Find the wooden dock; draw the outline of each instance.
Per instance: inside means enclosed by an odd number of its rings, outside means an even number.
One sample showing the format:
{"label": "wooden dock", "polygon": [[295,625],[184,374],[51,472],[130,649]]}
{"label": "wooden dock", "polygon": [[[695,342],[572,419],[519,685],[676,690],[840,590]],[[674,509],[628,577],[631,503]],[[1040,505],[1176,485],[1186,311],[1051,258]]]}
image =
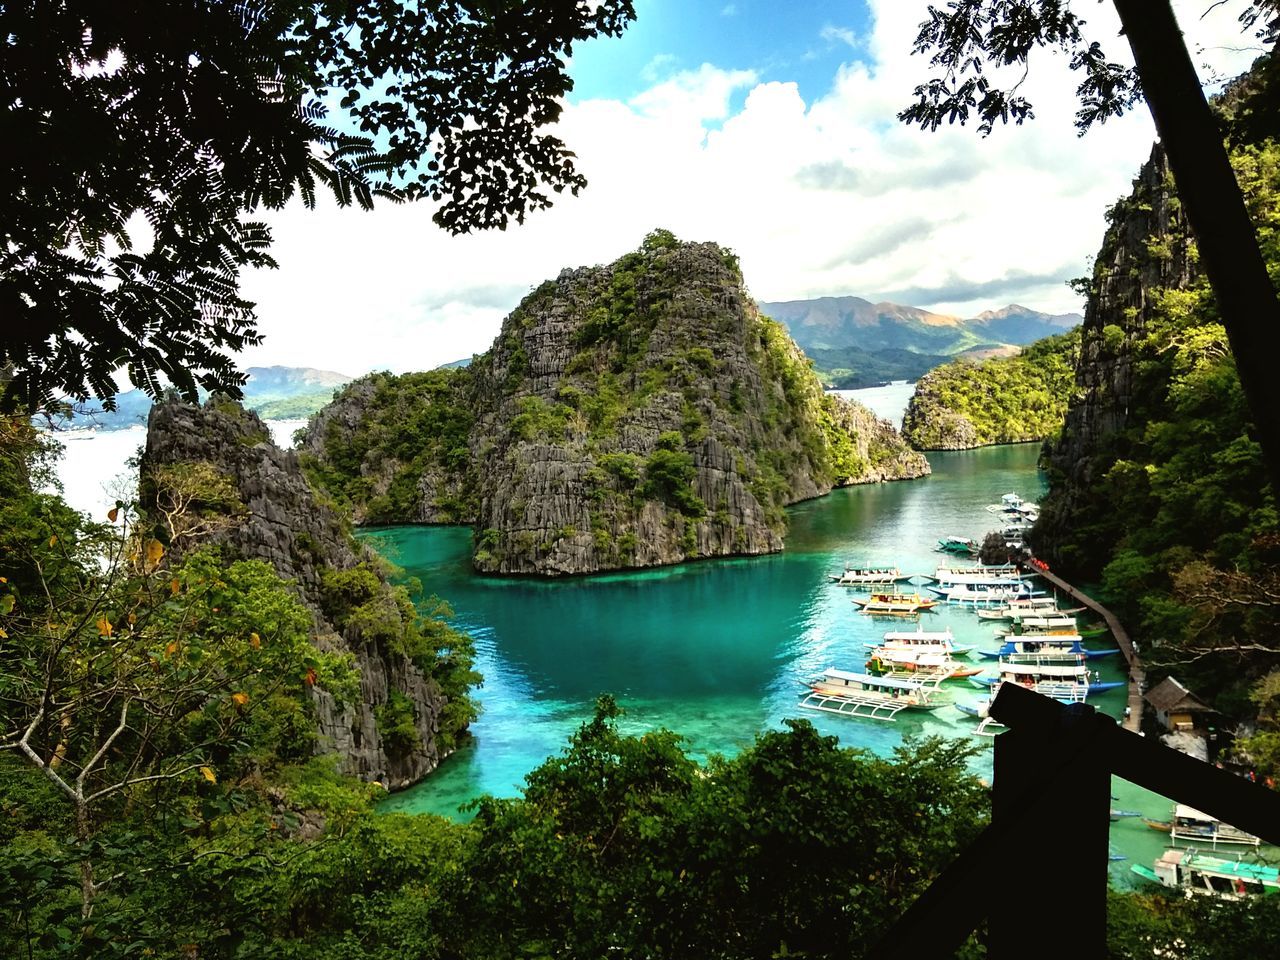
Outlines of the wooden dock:
{"label": "wooden dock", "polygon": [[1039,568],[1030,564],[1023,564],[1026,571],[1040,576],[1060,590],[1102,617],[1128,663],[1128,699],[1126,715],[1121,722],[1124,729],[1140,733],[1144,706],[1143,693],[1145,686],[1145,672],[1138,653],[1127,632],[1115,616],[1107,608],[1048,570]]}

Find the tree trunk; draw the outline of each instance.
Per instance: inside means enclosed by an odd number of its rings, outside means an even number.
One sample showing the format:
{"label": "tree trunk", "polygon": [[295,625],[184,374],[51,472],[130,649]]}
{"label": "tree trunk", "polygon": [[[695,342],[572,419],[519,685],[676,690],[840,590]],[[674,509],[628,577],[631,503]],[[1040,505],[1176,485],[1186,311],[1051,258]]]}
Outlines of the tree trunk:
{"label": "tree trunk", "polygon": [[1114,0],[1131,47],[1143,89],[1176,182],[1177,190],[1198,244],[1202,264],[1216,299],[1231,345],[1243,390],[1249,405],[1274,496],[1280,497],[1280,405],[1269,383],[1280,347],[1280,307],[1258,245],[1256,234],[1226,152],[1221,131],[1210,110],[1168,0]]}
{"label": "tree trunk", "polygon": [[[95,891],[92,862],[86,849],[80,862],[80,872],[82,899],[82,920],[88,920],[92,912]],[[87,845],[92,837],[92,824],[90,812],[87,804],[82,800],[76,803],[76,818],[77,838],[81,844]]]}

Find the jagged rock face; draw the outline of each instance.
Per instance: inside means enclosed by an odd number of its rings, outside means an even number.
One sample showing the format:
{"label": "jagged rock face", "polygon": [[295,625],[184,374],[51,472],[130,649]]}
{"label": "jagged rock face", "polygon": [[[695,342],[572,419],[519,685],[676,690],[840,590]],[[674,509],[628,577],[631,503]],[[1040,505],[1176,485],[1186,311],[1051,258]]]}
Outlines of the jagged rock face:
{"label": "jagged rock face", "polygon": [[[173,464],[207,463],[232,481],[246,510],[239,521],[221,528],[200,544],[218,545],[237,558],[267,560],[281,577],[292,582],[315,619],[314,643],[324,651],[353,652],[360,675],[360,703],[339,704],[327,692],[313,687],[320,752],[337,752],[343,772],[396,787],[415,782],[435,768],[441,758],[435,744],[437,721],[446,703],[436,682],[405,656],[389,649],[386,642],[368,640],[357,629],[337,630],[325,611],[320,578],[324,568],[348,570],[373,557],[355,542],[335,511],[314,493],[300,469],[297,454],[275,446],[259,416],[223,402],[212,401],[203,408],[172,400],[156,404],[150,414],[146,447],[141,469],[146,510],[146,478],[153,469]],[[412,702],[420,744],[411,750],[388,749],[379,734],[374,712],[397,692]]]}
{"label": "jagged rock face", "polygon": [[[1035,530],[1035,543],[1039,552],[1053,558],[1056,537],[1072,528],[1081,507],[1080,498],[1086,497],[1117,458],[1124,456],[1123,435],[1129,425],[1129,409],[1136,392],[1146,389],[1133,357],[1133,346],[1143,338],[1154,307],[1151,297],[1155,291],[1187,288],[1195,277],[1195,267],[1187,239],[1190,234],[1162,147],[1158,143],[1135,181],[1132,194],[1113,208],[1110,225],[1096,259],[1082,332],[1081,355],[1076,374],[1076,390],[1070,401],[1060,438],[1046,445],[1046,462],[1061,478],[1042,502],[1041,519]],[[1106,446],[1107,456],[1098,455]]]}
{"label": "jagged rock face", "polygon": [[313,466],[313,479],[347,505],[358,524],[399,523],[472,523],[476,516],[475,483],[466,444],[472,426],[470,371],[457,369],[402,375],[372,374],[353,382],[309,422],[300,449],[304,461]]}
{"label": "jagged rock face", "polygon": [[962,450],[980,446],[976,427],[968,417],[947,409],[933,393],[928,375],[918,383],[904,415],[902,432],[917,449],[942,450]]}
{"label": "jagged rock face", "polygon": [[[474,564],[482,572],[555,576],[672,563],[697,557],[768,553],[782,549],[786,504],[824,494],[836,485],[920,476],[929,473],[928,461],[905,446],[891,426],[858,405],[825,395],[805,356],[777,323],[761,316],[745,290],[735,257],[714,244],[683,244],[658,232],[637,251],[608,266],[566,270],[531,293],[506,320],[492,349],[463,370],[380,379],[371,387],[353,386],[310,426],[304,448],[316,479],[352,499],[357,517],[396,522],[462,521],[476,526]],[[388,419],[409,424],[416,418],[454,432],[447,443],[427,429],[418,449],[387,442]],[[405,462],[414,463],[414,493],[406,494],[403,473]],[[466,457],[457,456],[464,423],[456,410],[466,410]]]}
{"label": "jagged rock face", "polygon": [[[567,270],[533,294],[508,318],[490,354],[472,366],[479,413],[472,445],[480,494],[475,564],[482,572],[555,575],[673,563],[692,558],[778,551],[783,546],[781,505],[827,493],[834,484],[923,475],[929,465],[897,442],[891,427],[849,404],[825,398],[803,355],[777,325],[759,316],[733,260],[716,244],[674,244],[644,248],[609,266]],[[856,472],[839,473],[828,434],[840,432],[864,460]]]}

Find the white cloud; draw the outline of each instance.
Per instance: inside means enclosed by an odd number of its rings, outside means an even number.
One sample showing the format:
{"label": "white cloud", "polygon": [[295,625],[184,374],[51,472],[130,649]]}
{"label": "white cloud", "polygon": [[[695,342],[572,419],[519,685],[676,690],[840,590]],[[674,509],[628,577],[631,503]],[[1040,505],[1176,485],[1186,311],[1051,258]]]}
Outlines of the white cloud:
{"label": "white cloud", "polygon": [[669,53],[660,53],[653,56],[641,69],[641,76],[646,82],[654,83],[670,72],[678,62],[678,58],[674,55]]}
{"label": "white cloud", "polygon": [[820,30],[820,37],[829,44],[842,43],[855,50],[859,48],[860,42],[854,31],[848,28],[827,24]]}
{"label": "white cloud", "polygon": [[[1038,58],[1025,87],[1038,119],[982,139],[972,128],[943,128],[932,134],[904,127],[894,119],[928,71],[926,59],[907,55],[925,4],[873,0],[874,26],[862,39],[865,61],[842,66],[828,95],[806,103],[794,83],[760,82],[754,73],[709,64],[667,77],[628,102],[597,100],[568,105],[557,132],[576,152],[589,189],[505,233],[450,237],[430,223],[431,205],[381,206],[376,212],[292,207],[275,217],[277,270],[247,277],[245,295],[257,300],[266,344],[245,353],[243,363],[291,363],[359,373],[372,368],[423,369],[484,350],[522,294],[564,267],[609,261],[636,246],[648,230],[663,225],[685,239],[715,240],[738,251],[753,294],[767,300],[846,294],[887,297],[949,312],[968,313],[1014,301],[1053,312],[1080,306],[1061,280],[1084,273],[1102,238],[1104,209],[1124,192],[1148,153],[1154,132],[1144,107],[1079,139],[1072,125],[1075,80],[1061,57]],[[1199,21],[1199,6],[1179,4],[1187,34],[1227,73],[1240,72],[1251,58],[1228,10]],[[1105,4],[1091,10],[1091,24],[1114,60],[1128,53]]]}
{"label": "white cloud", "polygon": [[738,12],[736,5],[732,3],[729,3],[722,7],[721,11],[721,15],[725,17],[730,17],[735,16]]}

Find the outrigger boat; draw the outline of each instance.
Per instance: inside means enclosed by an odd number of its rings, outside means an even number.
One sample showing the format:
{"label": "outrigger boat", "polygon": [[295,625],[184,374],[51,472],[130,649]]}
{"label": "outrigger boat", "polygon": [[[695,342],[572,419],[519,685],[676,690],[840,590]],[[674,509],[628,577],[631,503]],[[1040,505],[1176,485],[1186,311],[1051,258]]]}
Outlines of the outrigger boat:
{"label": "outrigger boat", "polygon": [[1046,633],[1065,630],[1076,633],[1077,621],[1073,615],[1054,615],[1027,616],[1013,622],[1011,627],[998,632],[998,635],[1016,635],[1024,633],[1028,634],[1038,631]]}
{"label": "outrigger boat", "polygon": [[1011,599],[1022,595],[1030,590],[1029,584],[1021,584],[1017,587],[1001,586],[997,587],[980,587],[965,585],[944,586],[927,588],[948,603],[997,604],[1007,603]]}
{"label": "outrigger boat", "polygon": [[1055,655],[1078,655],[1087,658],[1095,658],[1113,655],[1119,652],[1118,648],[1103,650],[1089,650],[1083,647],[1080,635],[1064,634],[1058,635],[1025,637],[1017,636],[1008,637],[996,651],[979,651],[979,656],[984,659],[993,660],[1021,655],[1039,655],[1047,653]]}
{"label": "outrigger boat", "polygon": [[1261,842],[1260,838],[1216,819],[1209,815],[1186,805],[1175,804],[1170,821],[1160,821],[1142,818],[1148,827],[1170,833],[1171,841],[1175,844],[1180,843],[1202,845],[1206,843],[1215,848],[1220,844],[1237,844],[1259,846]]}
{"label": "outrigger boat", "polygon": [[924,599],[919,594],[883,593],[874,593],[866,598],[853,598],[853,603],[861,608],[863,613],[872,614],[907,615],[935,607],[938,601]]}
{"label": "outrigger boat", "polygon": [[980,674],[984,667],[962,664],[943,653],[921,649],[911,650],[877,647],[872,652],[867,666],[872,675],[936,677],[943,679],[964,678]]}
{"label": "outrigger boat", "polygon": [[1002,584],[1017,583],[1033,575],[1022,573],[1015,565],[984,566],[979,565],[964,567],[938,566],[929,578],[941,584],[950,583],[983,583],[989,581],[995,581]]}
{"label": "outrigger boat", "polygon": [[984,565],[980,564],[960,567],[951,567],[943,566],[937,567],[932,575],[920,575],[924,578],[936,580],[948,580],[957,575],[976,574],[999,576],[1016,576],[1022,574],[1017,564],[1007,563],[1008,564]]}
{"label": "outrigger boat", "polygon": [[973,539],[952,536],[943,538],[938,540],[938,549],[944,552],[961,555],[976,556],[980,553],[980,545]]}
{"label": "outrigger boat", "polygon": [[1000,682],[1013,682],[1055,699],[1075,700],[1124,685],[1124,681],[1099,681],[1095,675],[1091,678],[1081,654],[1011,654],[1000,658],[998,677],[971,677],[969,682],[977,687],[998,689]]}
{"label": "outrigger boat", "polygon": [[844,671],[833,667],[824,671],[822,675],[809,683],[810,693],[800,702],[799,707],[849,716],[894,721],[898,713],[905,709],[931,710],[941,706],[944,701],[936,699],[941,678],[918,678],[878,677],[867,674]]}
{"label": "outrigger boat", "polygon": [[985,619],[1018,621],[1027,617],[1069,615],[1084,611],[1084,607],[1061,609],[1057,608],[1057,598],[1048,596],[1016,597],[1003,607],[989,610],[979,611],[979,616]]}
{"label": "outrigger boat", "polygon": [[911,575],[902,573],[899,567],[848,566],[841,575],[828,575],[830,580],[838,585],[847,586],[870,584],[890,584],[911,579]]}
{"label": "outrigger boat", "polygon": [[974,645],[960,645],[955,643],[953,634],[949,628],[939,631],[926,631],[919,628],[914,631],[891,631],[884,633],[882,644],[867,644],[868,647],[882,646],[889,649],[895,649],[925,651],[944,654],[951,657],[971,654],[974,649]]}
{"label": "outrigger boat", "polygon": [[1131,865],[1131,871],[1146,880],[1183,891],[1188,898],[1199,894],[1225,900],[1240,900],[1258,896],[1273,896],[1280,893],[1280,868],[1260,864],[1225,860],[1201,854],[1194,850],[1168,848],[1153,864],[1154,869],[1138,864]]}

